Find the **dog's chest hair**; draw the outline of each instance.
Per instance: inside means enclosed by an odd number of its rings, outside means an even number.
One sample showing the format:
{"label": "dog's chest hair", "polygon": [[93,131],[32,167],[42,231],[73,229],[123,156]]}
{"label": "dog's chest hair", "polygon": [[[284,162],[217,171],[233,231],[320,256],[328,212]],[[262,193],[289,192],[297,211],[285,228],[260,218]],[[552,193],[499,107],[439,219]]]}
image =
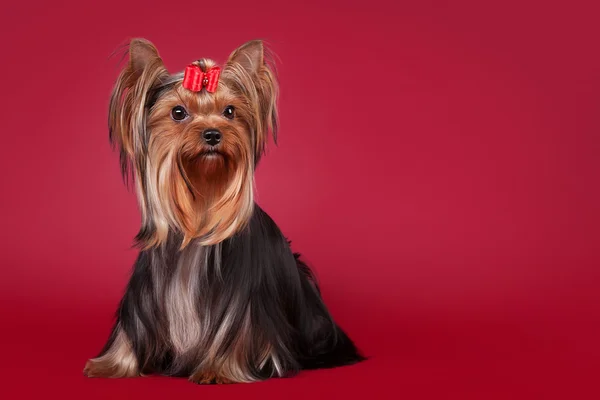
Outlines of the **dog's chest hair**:
{"label": "dog's chest hair", "polygon": [[201,329],[207,325],[207,321],[200,321],[210,317],[205,311],[202,315],[199,311],[199,295],[198,290],[201,276],[205,271],[207,264],[206,250],[201,246],[189,246],[179,254],[175,265],[166,266],[173,269],[165,288],[164,307],[168,323],[171,344],[176,353],[181,354],[197,346],[204,336]]}

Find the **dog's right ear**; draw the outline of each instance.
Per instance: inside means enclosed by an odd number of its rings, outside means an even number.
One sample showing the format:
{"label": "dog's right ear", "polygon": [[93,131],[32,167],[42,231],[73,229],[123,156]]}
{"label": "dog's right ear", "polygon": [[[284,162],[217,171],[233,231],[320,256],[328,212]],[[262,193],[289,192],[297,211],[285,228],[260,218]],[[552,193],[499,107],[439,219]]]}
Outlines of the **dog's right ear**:
{"label": "dog's right ear", "polygon": [[141,74],[146,67],[154,62],[160,62],[162,65],[162,61],[155,46],[152,43],[145,39],[137,38],[131,41],[129,45],[129,59],[131,68],[137,73]]}
{"label": "dog's right ear", "polygon": [[132,174],[131,167],[137,163],[141,162],[140,157],[144,148],[145,134],[145,121],[146,109],[149,91],[169,75],[155,46],[146,39],[133,39],[129,44],[128,49],[129,59],[127,64],[120,74],[114,86],[109,105],[109,135],[112,145],[119,150],[122,173],[126,183]]}

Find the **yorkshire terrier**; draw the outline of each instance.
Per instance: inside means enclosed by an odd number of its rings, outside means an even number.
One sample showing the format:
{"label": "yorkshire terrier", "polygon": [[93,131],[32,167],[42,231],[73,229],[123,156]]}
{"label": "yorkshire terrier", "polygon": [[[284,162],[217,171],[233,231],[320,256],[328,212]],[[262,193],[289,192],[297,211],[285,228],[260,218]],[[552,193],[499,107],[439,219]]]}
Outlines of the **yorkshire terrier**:
{"label": "yorkshire terrier", "polygon": [[206,57],[190,64],[183,73],[169,74],[153,44],[142,38],[129,42],[129,60],[120,74],[112,92],[109,108],[110,141],[120,154],[120,162],[124,179],[135,187],[143,220],[135,241],[140,250],[131,277],[117,311],[115,323],[108,341],[99,355],[86,363],[84,373],[89,377],[131,377],[152,374],[185,377],[198,384],[250,382],[292,375],[303,369],[328,368],[356,363],[364,358],[346,334],[334,321],[322,300],[314,275],[299,254],[292,252],[289,242],[272,219],[253,201],[254,172],[269,138],[277,139],[277,104],[278,86],[271,56],[261,41],[250,41],[234,51],[222,68]]}

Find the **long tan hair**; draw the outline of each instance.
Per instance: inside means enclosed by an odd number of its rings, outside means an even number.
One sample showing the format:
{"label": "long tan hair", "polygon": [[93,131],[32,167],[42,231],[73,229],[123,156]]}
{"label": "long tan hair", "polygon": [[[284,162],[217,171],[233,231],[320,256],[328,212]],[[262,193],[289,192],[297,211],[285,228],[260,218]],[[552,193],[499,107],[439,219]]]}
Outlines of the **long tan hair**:
{"label": "long tan hair", "polygon": [[[133,39],[129,46],[129,61],[120,74],[114,87],[109,106],[109,126],[111,143],[119,150],[123,175],[126,179],[133,178],[142,215],[142,226],[136,238],[137,244],[145,249],[163,244],[169,234],[180,235],[182,248],[195,238],[203,245],[217,244],[245,227],[252,213],[254,204],[253,189],[254,170],[264,151],[270,135],[276,141],[278,87],[271,56],[260,41],[248,42],[233,52],[224,66],[216,93],[191,92],[181,86],[183,73],[169,75],[155,47],[145,39]],[[199,133],[210,127],[224,132],[218,157],[202,157],[203,149],[198,138]],[[184,123],[176,123],[171,117],[171,111],[176,104],[185,107],[190,116]],[[222,108],[229,105],[235,106],[235,117],[232,121],[222,117]],[[216,64],[211,59],[202,59],[196,63],[206,70]]]}

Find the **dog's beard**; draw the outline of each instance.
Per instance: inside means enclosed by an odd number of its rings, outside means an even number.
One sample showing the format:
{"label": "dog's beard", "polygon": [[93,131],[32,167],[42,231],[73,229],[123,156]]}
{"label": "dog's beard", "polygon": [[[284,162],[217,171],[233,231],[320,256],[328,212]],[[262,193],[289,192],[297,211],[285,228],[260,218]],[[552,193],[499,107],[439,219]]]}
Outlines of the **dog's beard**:
{"label": "dog's beard", "polygon": [[194,197],[194,205],[193,209],[197,216],[198,230],[196,237],[200,237],[203,244],[214,244],[226,239],[245,226],[251,214],[253,205],[252,168],[250,163],[232,159],[229,155],[218,152],[203,152],[184,168],[192,178],[190,182],[194,191],[200,194]]}
{"label": "dog's beard", "polygon": [[214,150],[201,151],[198,155],[189,158],[183,161],[183,165],[182,172],[189,181],[190,189],[200,202],[198,205],[201,209],[206,209],[218,198],[222,195],[235,174],[236,166],[234,161],[230,160],[228,156],[220,151]]}
{"label": "dog's beard", "polygon": [[148,241],[146,247],[150,247],[164,242],[170,230],[180,233],[183,237],[182,247],[186,246],[192,239],[198,238],[203,245],[215,244],[233,235],[245,226],[252,212],[253,206],[253,170],[251,161],[244,153],[232,155],[221,151],[200,150],[194,154],[174,150],[173,146],[162,154],[154,154],[146,163],[145,185],[138,185],[143,199],[142,205],[147,211],[143,213],[144,225],[155,227],[154,237]]}

